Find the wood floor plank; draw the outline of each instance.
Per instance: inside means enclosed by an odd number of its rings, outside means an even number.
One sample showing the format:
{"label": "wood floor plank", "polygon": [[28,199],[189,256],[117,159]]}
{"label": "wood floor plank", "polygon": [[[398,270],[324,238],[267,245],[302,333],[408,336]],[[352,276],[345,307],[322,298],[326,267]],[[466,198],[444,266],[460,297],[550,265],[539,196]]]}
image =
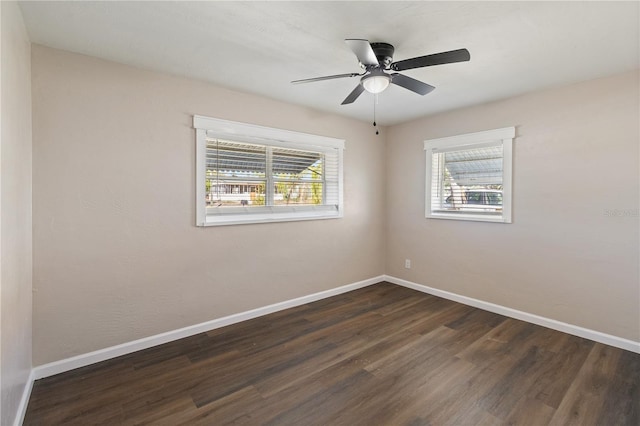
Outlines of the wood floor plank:
{"label": "wood floor plank", "polygon": [[[543,349],[550,355],[548,360],[544,365],[540,366],[535,375],[535,381],[527,392],[528,395],[552,407],[557,409],[567,391],[593,347],[594,343],[585,339],[574,336],[566,336],[564,347],[555,352],[547,351],[545,346]],[[563,372],[559,376],[558,372]]]}
{"label": "wood floor plank", "polygon": [[484,418],[494,416],[488,413],[483,400],[496,383],[503,377],[505,371],[509,371],[516,363],[517,359],[506,357],[497,359],[492,363],[483,367],[476,367],[462,376],[444,386],[435,386],[428,394],[424,395],[424,405],[417,413],[423,418],[435,425],[457,422],[461,424],[474,421],[477,416]]}
{"label": "wood floor plank", "polygon": [[597,419],[603,415],[608,418],[608,413],[604,413],[602,409],[613,384],[613,380],[622,351],[597,343],[593,347],[574,381],[568,390],[550,422],[549,425],[596,425]]}
{"label": "wood floor plank", "polygon": [[537,399],[527,396],[523,396],[515,405],[512,410],[506,418],[504,422],[507,425],[532,426],[545,425],[549,423],[555,412],[554,408]]}
{"label": "wood floor plank", "polygon": [[484,397],[482,403],[488,412],[500,418],[506,418],[521,397],[523,393],[527,393],[541,374],[543,374],[544,368],[552,359],[552,354],[541,349],[536,346],[531,346],[523,357],[518,360],[509,370],[505,371],[501,378]]}
{"label": "wood floor plank", "polygon": [[482,367],[495,362],[496,358],[501,357],[520,356],[530,348],[535,341],[529,337],[536,331],[536,326],[525,322],[512,319],[508,319],[498,325],[484,336],[461,350],[456,356],[467,360],[478,366]]}
{"label": "wood floor plank", "polygon": [[34,382],[24,425],[284,425],[548,425],[640,425],[640,355],[569,335],[387,283],[382,283],[211,331]]}
{"label": "wood floor plank", "polygon": [[317,425],[330,424],[329,419],[334,414],[350,408],[354,405],[356,400],[363,397],[367,393],[366,390],[374,380],[374,376],[363,370],[360,370],[354,373],[316,393],[302,401],[288,410],[284,410],[264,423],[266,425],[298,425],[302,424]]}
{"label": "wood floor plank", "polygon": [[633,424],[640,425],[640,384],[638,378],[640,378],[640,356],[627,351],[620,353],[618,364],[613,380],[611,380],[608,390],[604,395],[603,407],[595,424]]}
{"label": "wood floor plank", "polygon": [[440,388],[445,388],[462,379],[475,367],[471,364],[453,356],[448,351],[435,347],[418,358],[396,369],[376,369],[376,375],[380,380],[377,386],[371,389],[373,395],[377,395],[381,397],[369,397],[357,412],[352,413],[353,419],[348,419],[355,422],[362,412],[368,414],[369,424],[380,422],[380,424],[402,424],[414,422],[417,414],[423,414],[423,407],[429,403],[429,396],[436,392]]}

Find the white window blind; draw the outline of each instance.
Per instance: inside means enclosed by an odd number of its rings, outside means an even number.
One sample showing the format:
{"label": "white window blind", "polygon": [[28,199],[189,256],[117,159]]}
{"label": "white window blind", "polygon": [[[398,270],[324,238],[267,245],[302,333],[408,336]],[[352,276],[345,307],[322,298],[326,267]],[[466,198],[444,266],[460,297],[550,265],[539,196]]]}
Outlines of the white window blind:
{"label": "white window blind", "polygon": [[208,139],[206,157],[206,188],[207,206],[212,214],[228,212],[230,207],[291,206],[328,206],[338,209],[338,160],[337,149],[324,152],[292,149],[234,142],[217,139]]}
{"label": "white window blind", "polygon": [[424,142],[427,153],[427,176],[426,217],[437,218],[511,222],[511,151],[515,128],[507,128],[434,140]]}
{"label": "white window blind", "polygon": [[199,213],[197,220],[200,226],[212,225],[333,218],[342,216],[342,157],[343,141],[316,136],[196,116],[193,121],[197,131],[199,173],[197,177]]}

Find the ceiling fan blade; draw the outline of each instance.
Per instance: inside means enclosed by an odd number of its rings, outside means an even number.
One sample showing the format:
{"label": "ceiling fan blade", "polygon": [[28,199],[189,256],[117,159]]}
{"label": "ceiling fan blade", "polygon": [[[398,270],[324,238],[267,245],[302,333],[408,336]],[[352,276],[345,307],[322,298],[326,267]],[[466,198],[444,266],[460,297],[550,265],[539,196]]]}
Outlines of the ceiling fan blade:
{"label": "ceiling fan blade", "polygon": [[363,85],[362,84],[358,84],[354,90],[349,94],[341,104],[342,105],[350,104],[354,102],[364,91],[365,90]]}
{"label": "ceiling fan blade", "polygon": [[345,39],[345,42],[354,53],[357,57],[360,63],[364,65],[379,65],[378,60],[368,40],[356,39]]}
{"label": "ceiling fan blade", "polygon": [[390,68],[395,71],[400,71],[417,68],[438,65],[458,62],[469,61],[470,59],[470,52],[466,49],[455,50],[417,57],[392,63]]}
{"label": "ceiling fan blade", "polygon": [[398,73],[393,73],[395,74],[391,74],[391,83],[398,85],[411,91],[417,93],[421,95],[425,95],[435,89],[435,87],[412,78]]}
{"label": "ceiling fan blade", "polygon": [[347,74],[342,74],[326,76],[297,80],[291,81],[291,83],[295,84],[312,82],[321,81],[340,78],[353,77],[361,75],[362,74],[354,73],[345,73]]}

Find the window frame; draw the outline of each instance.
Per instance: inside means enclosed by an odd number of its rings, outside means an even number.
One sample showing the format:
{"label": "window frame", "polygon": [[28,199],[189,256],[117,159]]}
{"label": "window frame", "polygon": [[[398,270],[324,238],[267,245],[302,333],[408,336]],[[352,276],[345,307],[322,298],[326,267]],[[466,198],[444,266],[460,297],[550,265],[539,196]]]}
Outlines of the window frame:
{"label": "window frame", "polygon": [[[196,134],[196,226],[201,227],[295,221],[343,218],[344,214],[343,151],[345,147],[345,141],[340,139],[221,119],[194,115],[193,124]],[[338,157],[338,201],[337,208],[331,208],[324,205],[318,206],[300,206],[292,205],[285,209],[280,206],[241,207],[233,208],[224,214],[207,215],[206,196],[206,164],[207,138],[216,138],[243,143],[272,147],[328,152],[335,149]],[[264,191],[270,190],[268,184]]]}
{"label": "window frame", "polygon": [[[429,219],[439,219],[473,221],[501,223],[512,223],[512,185],[513,163],[513,140],[515,136],[515,126],[496,129],[441,138],[425,140],[424,145],[426,165],[425,194],[425,217]],[[440,149],[449,151],[455,148],[462,150],[488,146],[503,146],[502,191],[502,214],[493,216],[471,213],[433,212],[431,207],[432,195],[432,162],[433,154],[439,153]]]}

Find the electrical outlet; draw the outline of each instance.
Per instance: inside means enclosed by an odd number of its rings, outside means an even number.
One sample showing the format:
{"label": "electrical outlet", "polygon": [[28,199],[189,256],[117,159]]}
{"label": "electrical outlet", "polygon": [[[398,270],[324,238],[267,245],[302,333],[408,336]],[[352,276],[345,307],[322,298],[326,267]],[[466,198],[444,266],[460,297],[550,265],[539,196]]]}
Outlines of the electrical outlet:
{"label": "electrical outlet", "polygon": [[411,260],[409,259],[405,259],[405,267],[406,269],[410,269],[411,267]]}

